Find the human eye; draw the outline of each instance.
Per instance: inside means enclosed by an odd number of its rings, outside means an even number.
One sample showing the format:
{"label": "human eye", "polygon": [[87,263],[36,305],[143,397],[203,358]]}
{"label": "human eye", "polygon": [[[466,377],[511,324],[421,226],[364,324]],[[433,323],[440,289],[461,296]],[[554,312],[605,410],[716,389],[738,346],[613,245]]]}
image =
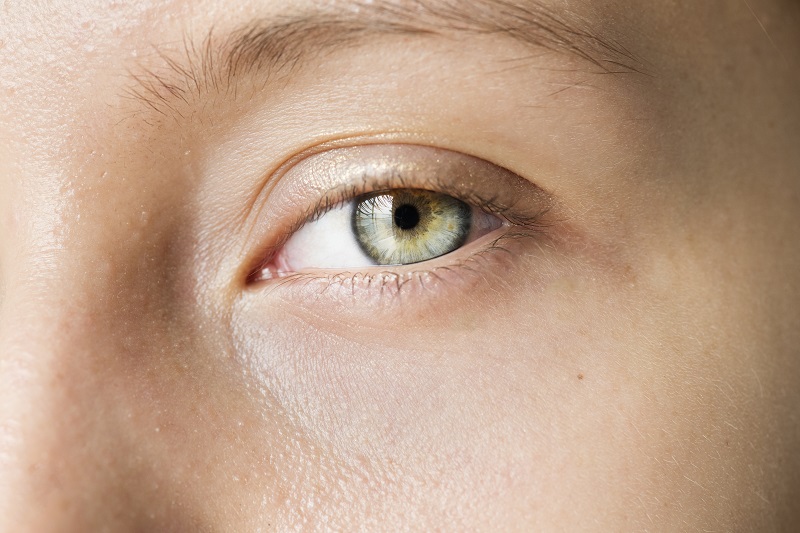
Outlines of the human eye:
{"label": "human eye", "polygon": [[267,272],[270,277],[317,269],[348,269],[381,266],[402,266],[429,261],[450,253],[502,227],[505,222],[499,217],[448,194],[423,189],[397,188],[364,194],[343,202],[316,216],[290,237],[277,254]]}
{"label": "human eye", "polygon": [[[269,283],[277,279],[325,280],[330,283],[379,287],[387,281],[412,281],[426,276],[456,273],[464,267],[472,273],[493,267],[485,259],[494,253],[513,256],[512,240],[545,238],[551,197],[533,183],[496,164],[458,152],[417,145],[368,145],[334,149],[312,155],[295,165],[283,175],[267,203],[287,214],[275,218],[275,226],[285,225],[284,233],[278,232],[248,279],[253,283]],[[289,225],[279,218],[296,219]]]}

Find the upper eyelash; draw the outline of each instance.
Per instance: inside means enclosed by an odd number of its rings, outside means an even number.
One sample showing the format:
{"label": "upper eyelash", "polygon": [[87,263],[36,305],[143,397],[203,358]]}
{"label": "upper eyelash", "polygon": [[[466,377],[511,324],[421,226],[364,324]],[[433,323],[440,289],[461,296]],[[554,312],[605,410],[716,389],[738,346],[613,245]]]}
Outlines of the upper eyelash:
{"label": "upper eyelash", "polygon": [[325,214],[343,203],[366,194],[402,189],[415,189],[428,190],[439,193],[449,195],[466,203],[482,208],[487,212],[501,217],[513,225],[528,227],[542,227],[542,218],[550,210],[550,206],[545,206],[540,210],[533,213],[518,213],[515,206],[503,203],[499,200],[499,196],[488,197],[481,194],[477,191],[453,186],[444,180],[433,180],[409,182],[402,176],[398,174],[388,177],[374,178],[365,173],[359,183],[345,185],[332,189],[296,223],[288,233],[292,234],[307,223],[317,220]]}

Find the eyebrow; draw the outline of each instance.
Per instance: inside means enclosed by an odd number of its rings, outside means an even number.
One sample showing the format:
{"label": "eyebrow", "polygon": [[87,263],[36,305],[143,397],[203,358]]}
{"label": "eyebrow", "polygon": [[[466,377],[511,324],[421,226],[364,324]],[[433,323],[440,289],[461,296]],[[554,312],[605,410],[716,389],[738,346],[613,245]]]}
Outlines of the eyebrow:
{"label": "eyebrow", "polygon": [[157,50],[163,64],[157,68],[143,68],[130,74],[135,83],[127,93],[159,113],[166,115],[171,111],[180,115],[179,105],[212,90],[228,90],[234,87],[238,78],[257,72],[264,75],[265,84],[279,74],[291,73],[313,59],[383,36],[399,35],[436,36],[471,35],[475,36],[498,35],[517,41],[539,52],[550,51],[568,54],[594,67],[600,74],[647,74],[646,62],[609,35],[602,36],[586,19],[568,10],[557,12],[537,0],[352,0],[287,12],[277,16],[249,22],[221,36],[212,28],[200,44],[185,38],[183,57],[179,59]]}

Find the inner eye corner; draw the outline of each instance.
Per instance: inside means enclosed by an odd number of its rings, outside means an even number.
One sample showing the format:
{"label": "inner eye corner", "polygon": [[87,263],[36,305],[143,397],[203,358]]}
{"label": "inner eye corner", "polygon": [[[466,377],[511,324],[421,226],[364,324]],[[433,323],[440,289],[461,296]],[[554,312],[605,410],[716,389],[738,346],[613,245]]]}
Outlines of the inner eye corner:
{"label": "inner eye corner", "polygon": [[274,253],[269,253],[265,258],[259,257],[258,262],[252,262],[245,268],[241,271],[244,273],[243,278],[243,288],[250,288],[264,281],[264,273],[271,263]]}

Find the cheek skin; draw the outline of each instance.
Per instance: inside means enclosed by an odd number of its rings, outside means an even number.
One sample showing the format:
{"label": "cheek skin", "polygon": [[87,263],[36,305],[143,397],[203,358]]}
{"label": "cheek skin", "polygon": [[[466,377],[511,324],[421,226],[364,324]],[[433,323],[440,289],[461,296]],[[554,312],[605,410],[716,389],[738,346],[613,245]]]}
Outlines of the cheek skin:
{"label": "cheek skin", "polygon": [[[565,395],[574,393],[578,374],[587,371],[580,354],[569,354],[558,332],[573,336],[571,316],[553,319],[544,306],[521,310],[522,297],[498,309],[456,305],[424,320],[414,314],[415,327],[409,325],[408,317],[375,322],[365,318],[350,321],[348,327],[314,306],[306,312],[282,305],[279,320],[269,311],[256,323],[242,320],[236,335],[237,350],[253,380],[272,393],[306,441],[327,452],[321,458],[343,476],[340,488],[323,492],[310,518],[315,521],[347,519],[341,513],[342,501],[359,501],[359,509],[348,509],[366,520],[370,508],[387,517],[421,513],[429,523],[444,527],[441,508],[462,508],[468,511],[459,519],[473,522],[479,515],[480,502],[500,498],[510,520],[522,520],[533,502],[519,495],[534,494],[561,483],[554,478],[566,467],[567,457],[558,448],[564,429],[552,405],[567,405]],[[553,332],[553,336],[535,336],[520,342],[514,332],[521,329]],[[479,327],[475,330],[454,325],[471,323]]]}
{"label": "cheek skin", "polygon": [[[395,317],[344,318],[313,305],[308,311],[285,300],[266,313],[243,307],[235,336],[236,351],[253,381],[271,392],[306,444],[320,453],[316,467],[339,472],[339,486],[322,491],[307,519],[332,524],[344,523],[343,502],[360,502],[346,509],[367,521],[370,511],[399,519],[413,512],[435,526],[444,527],[461,518],[465,527],[485,518],[487,527],[525,522],[545,528],[555,523],[636,525],[644,528],[653,521],[679,527],[686,513],[712,524],[725,512],[739,524],[754,520],[754,494],[740,492],[741,485],[767,492],[770,475],[745,468],[754,456],[766,457],[770,447],[762,437],[767,404],[740,367],[721,357],[746,352],[750,346],[730,346],[729,326],[746,319],[736,313],[723,317],[690,296],[708,285],[706,265],[683,252],[681,268],[660,269],[662,251],[639,249],[635,260],[608,270],[578,266],[581,262],[555,257],[532,257],[503,279],[517,291],[500,299],[497,293],[478,293],[429,315],[414,314],[414,302],[408,302],[409,316],[399,306]],[[310,487],[319,472],[291,472],[296,483]],[[479,502],[494,501],[497,516],[488,517]],[[462,508],[459,518],[442,517],[441,508]],[[562,274],[525,282],[549,269]],[[665,248],[683,249],[683,242],[662,240]],[[637,502],[621,510],[618,501]],[[723,294],[705,294],[721,302]]]}
{"label": "cheek skin", "polygon": [[[632,445],[632,431],[621,415],[596,405],[596,397],[619,398],[619,390],[630,390],[624,375],[616,375],[617,358],[605,324],[592,324],[580,309],[562,308],[556,318],[545,303],[523,311],[518,300],[504,310],[484,310],[477,330],[452,331],[450,324],[412,329],[385,324],[380,333],[371,328],[341,330],[320,320],[284,319],[284,325],[271,327],[264,323],[240,331],[238,348],[256,381],[272,391],[307,441],[326,451],[323,459],[344,474],[340,488],[325,492],[310,517],[315,522],[341,523],[343,500],[360,502],[347,508],[362,518],[372,509],[387,517],[418,513],[432,528],[449,525],[441,520],[464,520],[455,525],[466,527],[477,520],[486,527],[528,520],[533,509],[542,525],[556,523],[562,513],[574,514],[578,502],[598,502],[587,493],[595,487],[576,480],[609,478],[648,467]],[[481,513],[482,502],[492,500],[501,519]],[[476,314],[453,309],[454,320],[474,320]],[[442,516],[441,508],[458,508],[464,511],[458,518]],[[583,295],[599,288],[574,284]],[[523,340],[514,334],[522,327],[532,333]],[[632,480],[620,480],[621,491],[631,489]],[[606,504],[621,496],[611,489]],[[572,475],[580,464],[581,476]],[[599,290],[598,301],[608,296]]]}

